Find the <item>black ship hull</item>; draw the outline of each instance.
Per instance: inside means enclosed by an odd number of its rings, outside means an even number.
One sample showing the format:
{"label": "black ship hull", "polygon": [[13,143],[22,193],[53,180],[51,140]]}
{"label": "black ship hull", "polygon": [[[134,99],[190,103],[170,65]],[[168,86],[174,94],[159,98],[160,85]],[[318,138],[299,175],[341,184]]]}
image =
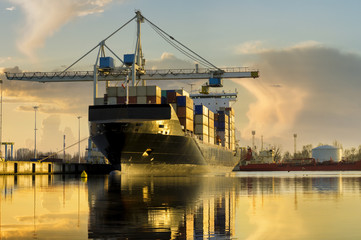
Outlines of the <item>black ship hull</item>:
{"label": "black ship hull", "polygon": [[[114,165],[121,167],[121,170],[125,172],[140,172],[157,173],[161,172],[173,174],[175,172],[193,173],[204,172],[231,171],[239,160],[238,154],[228,149],[215,145],[203,143],[191,134],[184,133],[173,110],[168,104],[160,105],[148,105],[125,105],[116,107],[112,106],[91,106],[89,109],[89,120],[91,124],[91,137],[100,152]],[[146,114],[146,111],[155,113],[157,114]]]}

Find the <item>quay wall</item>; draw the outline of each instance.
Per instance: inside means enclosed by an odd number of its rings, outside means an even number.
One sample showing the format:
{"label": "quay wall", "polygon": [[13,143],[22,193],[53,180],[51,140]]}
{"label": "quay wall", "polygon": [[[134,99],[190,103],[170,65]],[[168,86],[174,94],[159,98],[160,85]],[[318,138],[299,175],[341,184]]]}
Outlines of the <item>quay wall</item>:
{"label": "quay wall", "polygon": [[96,164],[80,163],[82,164],[74,163],[43,162],[27,161],[5,161],[0,163],[0,175],[16,175],[16,174],[20,175],[25,174],[23,175],[30,174],[73,174],[80,173],[85,170],[88,174],[106,174],[110,172],[114,169],[112,165],[102,164]]}

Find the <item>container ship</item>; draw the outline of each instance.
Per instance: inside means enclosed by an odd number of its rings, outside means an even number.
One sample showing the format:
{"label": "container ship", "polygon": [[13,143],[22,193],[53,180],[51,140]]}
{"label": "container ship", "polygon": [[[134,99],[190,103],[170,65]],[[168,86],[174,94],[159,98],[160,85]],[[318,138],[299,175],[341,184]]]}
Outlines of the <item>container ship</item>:
{"label": "container ship", "polygon": [[121,165],[121,169],[126,172],[179,173],[230,172],[241,159],[240,152],[235,143],[235,120],[233,108],[229,106],[230,101],[235,101],[237,93],[203,93],[189,95],[185,90],[162,90],[157,86],[135,86],[129,88],[129,104],[125,104],[126,98],[125,87],[108,87],[105,96],[96,100],[96,105],[89,107],[89,116],[91,137],[97,148],[114,165]]}
{"label": "container ship", "polygon": [[[337,149],[326,145],[313,149],[317,155],[310,158],[297,159],[293,159],[283,162],[275,162],[274,157],[274,150],[264,150],[259,152],[258,156],[254,156],[251,148],[248,148],[247,153],[242,159],[239,164],[235,169],[235,171],[304,171],[361,171],[361,160],[357,161],[351,161],[343,160],[342,161]],[[327,157],[322,156],[325,152]],[[333,158],[329,156],[336,156]],[[329,154],[327,153],[332,152]]]}

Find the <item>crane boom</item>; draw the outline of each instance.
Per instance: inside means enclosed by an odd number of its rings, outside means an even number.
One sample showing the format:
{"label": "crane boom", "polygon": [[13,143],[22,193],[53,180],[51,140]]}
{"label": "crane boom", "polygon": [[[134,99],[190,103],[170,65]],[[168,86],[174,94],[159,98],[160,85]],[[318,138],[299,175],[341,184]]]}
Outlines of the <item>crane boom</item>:
{"label": "crane boom", "polygon": [[[147,70],[143,73],[138,75],[138,79],[143,80],[187,80],[206,79],[214,77],[219,78],[257,78],[259,73],[257,70],[249,70],[248,68],[244,68],[236,67],[238,68],[212,69],[176,69],[154,70]],[[66,72],[41,72],[5,73],[8,80],[16,80],[42,82],[73,82],[94,81],[94,71],[68,71]],[[98,75],[98,81],[124,81],[129,75],[129,69],[112,69],[114,70],[99,72]]]}

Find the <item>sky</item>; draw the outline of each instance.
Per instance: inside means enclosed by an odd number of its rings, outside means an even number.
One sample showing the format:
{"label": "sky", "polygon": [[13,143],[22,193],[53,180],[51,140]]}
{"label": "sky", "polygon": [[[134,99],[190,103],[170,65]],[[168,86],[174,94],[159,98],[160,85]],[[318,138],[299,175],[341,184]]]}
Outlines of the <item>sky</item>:
{"label": "sky", "polygon": [[[278,146],[283,151],[294,151],[293,134],[297,134],[297,150],[308,143],[316,147],[319,143],[330,144],[337,140],[345,148],[358,147],[361,143],[361,116],[359,96],[361,89],[361,32],[357,30],[361,17],[361,5],[360,1],[310,0],[299,1],[279,0],[270,1],[262,0],[228,0],[224,1],[206,0],[191,1],[139,0],[0,0],[0,25],[1,29],[0,48],[0,72],[43,71],[60,71],[70,65],[118,28],[135,16],[135,10],[140,10],[144,16],[178,40],[218,67],[248,67],[260,70],[260,78],[224,80],[225,90],[232,91],[236,88],[238,92],[238,100],[233,106],[236,111],[236,127],[240,134],[239,138],[241,146],[251,145],[251,132],[256,130],[256,145],[260,146],[260,140],[263,135],[264,146]],[[37,115],[37,149],[43,151],[61,150],[63,146],[63,135],[66,135],[66,145],[76,143],[80,128],[81,138],[88,137],[87,110],[92,101],[92,83],[38,83],[11,81],[0,75],[3,80],[3,141],[14,141],[16,149],[23,147],[34,148],[34,106],[40,106]],[[148,23],[142,24],[142,46],[146,61],[146,68],[193,68],[194,63],[169,45],[155,33]],[[134,21],[108,41],[107,45],[120,56],[135,50],[136,26]],[[71,70],[92,70],[96,53],[92,53],[74,66]],[[190,85],[184,82],[159,83],[163,89],[184,88],[190,92]],[[197,81],[193,89],[199,88],[204,81]],[[86,142],[80,147],[85,150]],[[69,152],[77,152],[76,148]]]}

